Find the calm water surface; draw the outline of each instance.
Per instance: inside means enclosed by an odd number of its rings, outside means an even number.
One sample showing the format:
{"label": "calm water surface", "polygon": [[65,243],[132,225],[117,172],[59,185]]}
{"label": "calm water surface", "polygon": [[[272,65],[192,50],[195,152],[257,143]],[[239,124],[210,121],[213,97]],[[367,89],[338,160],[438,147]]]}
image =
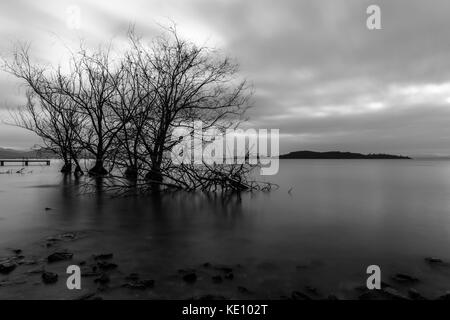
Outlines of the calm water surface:
{"label": "calm water surface", "polygon": [[[276,299],[307,286],[314,286],[323,297],[333,293],[341,298],[355,298],[354,288],[365,284],[367,266],[373,264],[381,266],[383,281],[391,283],[390,277],[396,273],[407,273],[421,279],[414,287],[431,298],[450,290],[450,268],[432,268],[423,261],[425,257],[431,256],[450,261],[450,161],[389,160],[280,160],[280,173],[269,180],[280,185],[280,189],[267,193],[245,193],[238,197],[209,196],[197,193],[175,193],[157,197],[125,198],[100,197],[80,191],[81,181],[60,176],[57,164],[50,167],[27,167],[24,174],[0,174],[0,256],[9,256],[12,248],[21,248],[25,256],[40,260],[56,249],[66,249],[74,253],[74,260],[45,267],[60,274],[60,282],[50,286],[42,285],[39,275],[26,275],[33,266],[21,266],[8,276],[0,276],[0,281],[16,281],[16,284],[0,285],[0,298],[72,298],[96,289],[92,279],[83,278],[83,292],[68,291],[65,287],[65,269],[67,265],[88,259],[93,254],[112,252],[119,269],[112,274],[111,288],[101,293],[104,298],[168,298],[183,299],[206,294],[216,294],[231,298],[265,298]],[[156,280],[155,290],[136,292],[120,288],[124,277],[132,271]],[[201,267],[204,262],[233,266],[236,279],[213,285],[211,277],[216,271]],[[47,248],[45,238],[66,232],[77,232],[81,236],[78,240],[59,243],[57,248]],[[200,277],[195,285],[186,285],[177,270],[194,268]],[[246,286],[252,294],[238,292],[236,286]],[[405,292],[410,287],[398,285],[398,289]],[[19,168],[3,166],[0,171]]]}

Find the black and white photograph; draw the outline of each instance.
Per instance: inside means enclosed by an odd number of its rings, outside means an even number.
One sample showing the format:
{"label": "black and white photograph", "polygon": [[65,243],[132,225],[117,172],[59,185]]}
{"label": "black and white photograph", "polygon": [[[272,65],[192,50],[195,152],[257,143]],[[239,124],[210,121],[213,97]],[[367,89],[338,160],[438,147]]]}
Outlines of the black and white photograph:
{"label": "black and white photograph", "polygon": [[276,314],[271,302],[297,306],[315,299],[327,304],[374,300],[450,300],[450,2],[446,0],[132,0],[7,0],[0,2],[0,300],[110,300],[177,301],[170,310],[177,319],[234,318],[250,314],[255,319]]}

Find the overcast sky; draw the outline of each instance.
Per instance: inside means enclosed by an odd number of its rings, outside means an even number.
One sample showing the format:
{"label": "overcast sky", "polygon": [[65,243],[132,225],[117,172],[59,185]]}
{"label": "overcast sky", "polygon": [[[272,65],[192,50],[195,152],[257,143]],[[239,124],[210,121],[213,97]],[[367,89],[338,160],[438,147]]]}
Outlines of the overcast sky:
{"label": "overcast sky", "polygon": [[[31,41],[32,55],[39,61],[55,64],[64,59],[65,47],[75,47],[81,38],[88,45],[94,46],[112,40],[120,44],[129,25],[134,23],[139,33],[150,39],[158,32],[158,24],[168,24],[170,20],[176,22],[183,36],[199,43],[221,48],[240,62],[242,75],[253,83],[255,93],[253,101],[254,106],[249,115],[253,126],[260,128],[279,128],[281,133],[281,152],[306,149],[319,150],[344,150],[358,152],[380,152],[410,154],[450,154],[450,0],[421,1],[411,0],[239,0],[97,0],[93,1],[81,0],[11,0],[0,2],[0,55],[8,57],[15,41]],[[15,80],[8,75],[0,73],[0,115],[5,116],[5,110],[22,104],[23,91]],[[30,147],[40,141],[36,137],[19,129],[0,124],[0,146],[24,148]],[[381,8],[382,30],[368,30],[366,26],[366,8],[371,4],[378,4]],[[79,31],[67,27],[67,7],[77,5],[81,11],[81,23]]]}

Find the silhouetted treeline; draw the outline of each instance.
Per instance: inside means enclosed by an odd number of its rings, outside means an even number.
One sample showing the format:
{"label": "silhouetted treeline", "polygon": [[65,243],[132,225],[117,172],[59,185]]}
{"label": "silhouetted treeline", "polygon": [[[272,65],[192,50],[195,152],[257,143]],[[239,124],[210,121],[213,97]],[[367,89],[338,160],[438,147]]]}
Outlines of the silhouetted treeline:
{"label": "silhouetted treeline", "polygon": [[291,153],[280,156],[280,159],[412,159],[406,156],[385,154],[365,154],[346,152],[333,151],[327,152],[302,151],[291,152]]}

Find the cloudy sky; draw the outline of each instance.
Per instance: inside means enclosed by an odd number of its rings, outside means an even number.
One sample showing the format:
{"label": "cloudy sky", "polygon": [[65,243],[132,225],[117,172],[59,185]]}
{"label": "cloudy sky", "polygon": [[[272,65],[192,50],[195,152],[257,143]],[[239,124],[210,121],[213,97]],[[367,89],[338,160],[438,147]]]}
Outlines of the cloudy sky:
{"label": "cloudy sky", "polygon": [[[151,39],[159,30],[158,24],[176,23],[183,36],[199,43],[220,48],[240,62],[242,75],[253,83],[255,92],[253,102],[254,106],[249,115],[253,126],[261,128],[279,128],[281,132],[281,152],[303,149],[398,153],[413,155],[426,154],[450,155],[450,0],[421,1],[413,0],[188,0],[93,0],[11,0],[0,2],[0,55],[8,58],[16,41],[31,41],[32,55],[39,61],[52,64],[62,61],[67,47],[75,47],[81,38],[87,45],[95,46],[113,40],[116,44],[121,42],[129,25],[134,24],[139,33]],[[23,100],[23,88],[9,75],[0,72],[0,115],[5,119],[8,109],[20,105]],[[0,146],[7,147],[27,148],[40,141],[31,134],[0,123]],[[366,9],[371,4],[378,4],[381,8],[382,30],[368,30],[366,26]],[[68,9],[77,5],[81,14],[80,30],[68,28]]]}

